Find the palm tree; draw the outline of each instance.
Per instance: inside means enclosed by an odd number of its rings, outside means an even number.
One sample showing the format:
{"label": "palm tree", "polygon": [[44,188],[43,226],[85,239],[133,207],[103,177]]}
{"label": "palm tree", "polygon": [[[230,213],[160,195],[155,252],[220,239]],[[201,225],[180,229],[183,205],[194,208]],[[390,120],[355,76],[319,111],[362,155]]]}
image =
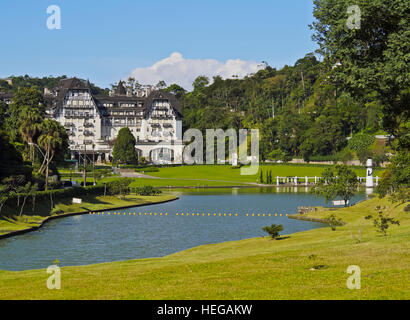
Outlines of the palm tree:
{"label": "palm tree", "polygon": [[34,145],[35,140],[39,133],[41,128],[41,123],[43,119],[39,112],[28,107],[26,107],[21,111],[20,121],[20,125],[19,130],[21,134],[23,141],[29,144],[30,148],[30,159],[32,162],[33,167],[34,165]]}
{"label": "palm tree", "polygon": [[41,148],[45,150],[45,154],[43,162],[40,168],[39,173],[46,171],[46,175],[45,188],[47,191],[48,187],[49,165],[53,159],[55,155],[57,150],[63,150],[67,143],[67,134],[65,130],[59,123],[54,120],[46,119],[42,124],[41,129],[41,133],[38,139],[38,142]]}

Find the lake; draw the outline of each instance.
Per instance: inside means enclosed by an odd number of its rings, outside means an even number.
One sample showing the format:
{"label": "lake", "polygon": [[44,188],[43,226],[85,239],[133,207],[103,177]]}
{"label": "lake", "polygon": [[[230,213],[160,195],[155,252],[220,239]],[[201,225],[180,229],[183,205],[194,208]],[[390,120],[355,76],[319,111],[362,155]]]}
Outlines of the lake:
{"label": "lake", "polygon": [[[163,256],[200,245],[264,236],[263,227],[272,224],[282,224],[285,230],[280,234],[286,234],[323,227],[324,224],[290,219],[285,215],[297,213],[297,206],[312,206],[325,205],[324,200],[316,197],[300,188],[235,188],[231,189],[195,189],[173,190],[181,199],[162,204],[112,211],[105,211],[105,215],[82,215],[52,220],[36,231],[15,237],[0,240],[0,270],[21,270],[46,268],[58,259],[61,266],[68,266],[92,264],[106,262]],[[351,200],[352,204],[366,197],[364,193],[359,193]],[[121,215],[113,214],[121,211]]]}

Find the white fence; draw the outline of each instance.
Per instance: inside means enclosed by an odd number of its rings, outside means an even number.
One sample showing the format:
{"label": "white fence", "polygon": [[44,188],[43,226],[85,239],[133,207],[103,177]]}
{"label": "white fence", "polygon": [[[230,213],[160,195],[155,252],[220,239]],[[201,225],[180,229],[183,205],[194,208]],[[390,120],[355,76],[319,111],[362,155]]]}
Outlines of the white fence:
{"label": "white fence", "polygon": [[[294,177],[281,177],[277,176],[276,179],[276,186],[284,185],[289,186],[307,186],[312,185],[317,183],[321,177],[307,177],[309,176],[301,177],[296,176]],[[360,184],[365,183],[366,181],[366,177],[357,177],[358,180]],[[373,178],[373,179],[375,183],[375,186],[377,186],[379,181],[379,177],[377,176]]]}

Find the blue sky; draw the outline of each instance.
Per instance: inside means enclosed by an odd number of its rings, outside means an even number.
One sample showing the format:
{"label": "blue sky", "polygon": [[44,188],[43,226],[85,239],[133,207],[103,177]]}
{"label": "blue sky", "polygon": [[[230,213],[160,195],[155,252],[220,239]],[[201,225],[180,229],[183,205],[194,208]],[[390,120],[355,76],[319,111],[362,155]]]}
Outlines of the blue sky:
{"label": "blue sky", "polygon": [[[98,85],[105,87],[121,78],[125,78],[138,68],[134,76],[146,77],[141,81],[153,81],[162,76],[169,81],[184,81],[178,77],[174,79],[169,73],[177,74],[179,69],[168,68],[174,62],[166,60],[162,65],[167,64],[168,73],[163,74],[163,69],[154,68],[157,75],[149,77],[153,65],[177,52],[184,58],[179,57],[179,66],[188,69],[196,69],[183,77],[190,77],[197,73],[210,73],[223,68],[226,61],[231,59],[259,63],[266,60],[273,67],[281,67],[286,64],[292,64],[307,53],[315,50],[316,46],[312,41],[308,24],[312,22],[313,0],[201,0],[144,1],[118,0],[64,0],[16,0],[0,2],[0,31],[1,39],[0,62],[0,77],[28,74],[32,76],[61,75],[76,76],[89,79]],[[56,4],[61,8],[62,30],[48,30],[46,26],[47,14],[47,6]],[[207,59],[215,60],[221,64],[218,68],[209,66],[202,70],[201,63]],[[185,59],[189,59],[193,63],[185,65]],[[247,71],[252,67],[245,63]]]}

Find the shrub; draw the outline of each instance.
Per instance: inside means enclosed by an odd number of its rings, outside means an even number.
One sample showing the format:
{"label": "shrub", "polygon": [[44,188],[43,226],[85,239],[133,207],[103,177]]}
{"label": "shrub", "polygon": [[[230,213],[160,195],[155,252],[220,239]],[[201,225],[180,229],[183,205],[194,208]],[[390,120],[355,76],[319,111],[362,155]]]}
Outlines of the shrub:
{"label": "shrub", "polygon": [[374,143],[375,139],[374,135],[365,134],[363,133],[358,133],[360,134],[356,134],[349,140],[348,145],[349,149],[353,151],[358,152],[363,151],[367,149]]}
{"label": "shrub", "polygon": [[369,215],[364,218],[367,220],[373,219],[373,224],[376,228],[376,231],[383,234],[385,237],[387,234],[387,230],[389,226],[395,224],[399,226],[400,225],[399,221],[398,221],[393,218],[389,217],[389,216],[384,214],[384,212],[386,208],[381,208],[380,206],[376,206],[376,211],[378,212],[378,216],[374,218],[372,215]]}
{"label": "shrub", "polygon": [[153,196],[161,194],[162,192],[161,190],[157,189],[152,186],[145,186],[141,187],[137,187],[135,190],[135,192],[137,195],[146,196]]}
{"label": "shrub", "polygon": [[314,156],[310,156],[309,161],[312,162],[312,161],[317,162],[326,162],[331,161],[333,162],[338,160],[336,156],[332,155],[312,155]]}
{"label": "shrub", "polygon": [[273,239],[274,239],[278,238],[280,234],[279,233],[284,230],[283,225],[279,225],[273,224],[270,226],[266,226],[262,228],[263,231],[268,233],[272,238]]}
{"label": "shrub", "polygon": [[325,220],[329,225],[331,227],[332,231],[335,231],[337,226],[343,226],[344,224],[344,223],[341,218],[337,218],[334,214],[332,214],[325,219]]}
{"label": "shrub", "polygon": [[127,193],[128,195],[130,191],[129,186],[133,179],[129,178],[122,178],[120,179],[112,180],[106,184],[108,194],[112,195],[116,195],[119,194],[123,199]]}

